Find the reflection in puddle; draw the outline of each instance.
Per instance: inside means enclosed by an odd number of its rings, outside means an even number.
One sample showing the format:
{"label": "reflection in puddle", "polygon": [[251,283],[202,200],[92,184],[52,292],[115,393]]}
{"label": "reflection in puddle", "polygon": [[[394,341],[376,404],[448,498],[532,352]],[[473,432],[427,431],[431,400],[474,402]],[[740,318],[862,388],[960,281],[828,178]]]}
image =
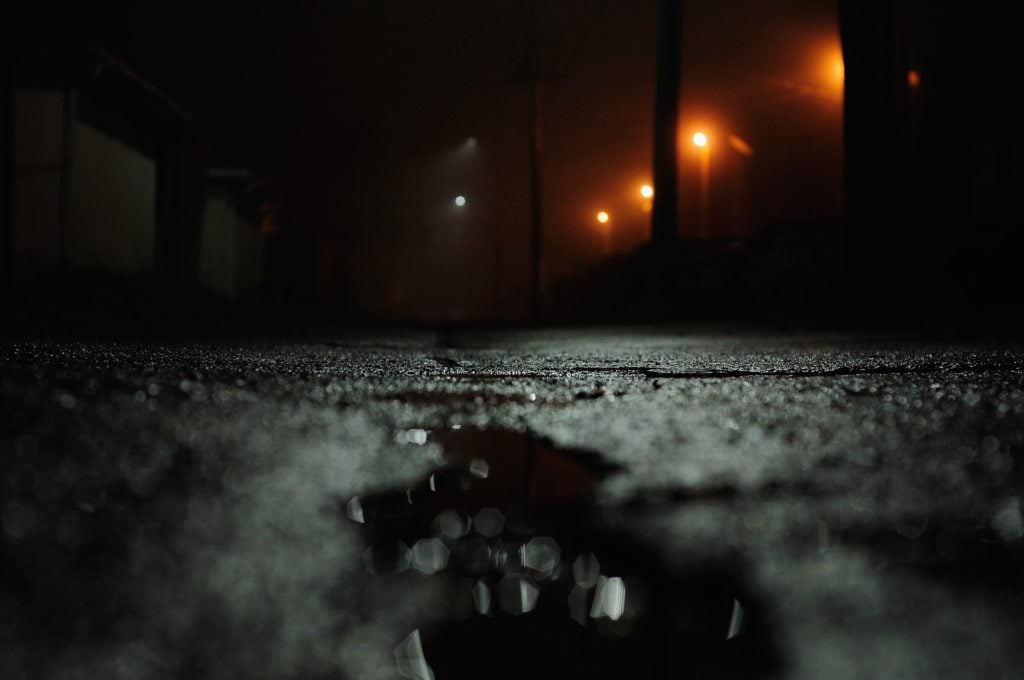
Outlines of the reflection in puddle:
{"label": "reflection in puddle", "polygon": [[668,566],[655,547],[634,536],[601,528],[589,498],[600,479],[615,470],[590,453],[558,450],[548,444],[516,432],[463,429],[428,435],[444,449],[442,465],[411,489],[349,499],[344,508],[350,520],[363,525],[368,546],[364,555],[365,568],[401,588],[411,578],[442,578],[449,609],[430,621],[409,621],[410,635],[395,648],[400,674],[409,678],[634,677],[747,677],[771,670],[777,664],[758,604],[741,584],[735,569],[720,565]]}
{"label": "reflection in puddle", "polygon": [[841,540],[856,545],[864,546],[883,556],[892,565],[911,569],[957,587],[979,586],[1018,601],[1024,601],[1024,543],[1016,533],[1007,534],[998,514],[990,525],[959,519],[921,518],[915,521],[905,521],[891,529],[862,532],[851,531],[842,535]]}
{"label": "reflection in puddle", "polygon": [[407,404],[440,405],[450,407],[454,405],[488,407],[511,405],[519,406],[544,404],[549,407],[562,407],[572,404],[571,400],[567,400],[540,396],[535,392],[528,392],[470,389],[449,386],[444,389],[426,390],[413,390],[387,393],[382,398]]}

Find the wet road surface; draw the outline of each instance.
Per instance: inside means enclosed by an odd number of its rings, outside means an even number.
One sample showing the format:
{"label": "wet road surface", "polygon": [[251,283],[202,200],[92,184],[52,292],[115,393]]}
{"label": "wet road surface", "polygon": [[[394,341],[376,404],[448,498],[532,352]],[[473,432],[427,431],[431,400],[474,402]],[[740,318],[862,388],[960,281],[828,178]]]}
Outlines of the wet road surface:
{"label": "wet road surface", "polygon": [[1003,343],[924,342],[891,337],[734,335],[661,330],[571,331],[497,333],[349,333],[317,341],[191,344],[0,340],[0,669],[4,678],[182,678],[779,677],[784,678],[1017,677],[1024,666],[1024,348]]}

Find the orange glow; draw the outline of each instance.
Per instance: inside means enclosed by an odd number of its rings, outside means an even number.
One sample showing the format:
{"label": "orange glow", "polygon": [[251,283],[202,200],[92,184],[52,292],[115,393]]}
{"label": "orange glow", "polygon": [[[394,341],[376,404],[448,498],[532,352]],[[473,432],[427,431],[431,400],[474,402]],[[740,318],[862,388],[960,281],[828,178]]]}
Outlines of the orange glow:
{"label": "orange glow", "polygon": [[599,211],[596,216],[597,221],[602,224],[607,224],[610,220],[610,215],[605,211]]}
{"label": "orange glow", "polygon": [[912,88],[916,88],[920,85],[921,79],[920,73],[916,70],[912,69],[907,71],[907,79],[908,85]]}
{"label": "orange glow", "polygon": [[819,64],[819,79],[830,89],[842,91],[845,79],[845,66],[842,49],[837,37],[821,47],[815,62]]}
{"label": "orange glow", "polygon": [[652,198],[654,194],[654,190],[652,186],[645,184],[640,189],[640,194],[642,198],[648,199]]}
{"label": "orange glow", "polygon": [[729,145],[738,153],[745,156],[752,156],[754,152],[753,148],[744,140],[736,135],[730,135],[728,139]]}
{"label": "orange glow", "polygon": [[692,139],[693,144],[698,147],[703,148],[708,146],[709,140],[707,136],[704,132],[698,131],[693,134]]}

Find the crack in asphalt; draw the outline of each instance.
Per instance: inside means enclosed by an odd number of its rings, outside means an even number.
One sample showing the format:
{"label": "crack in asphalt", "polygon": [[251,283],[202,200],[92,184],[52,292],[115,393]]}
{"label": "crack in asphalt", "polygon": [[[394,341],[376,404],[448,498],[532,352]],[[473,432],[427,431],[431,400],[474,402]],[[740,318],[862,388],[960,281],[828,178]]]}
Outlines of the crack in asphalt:
{"label": "crack in asphalt", "polygon": [[681,380],[728,379],[754,377],[789,378],[817,378],[863,376],[948,374],[967,374],[982,375],[998,373],[1021,373],[1024,367],[1018,365],[1003,363],[968,366],[931,363],[914,366],[845,366],[824,370],[757,370],[741,369],[719,370],[675,371],[633,366],[578,366],[553,372],[541,371],[507,371],[491,373],[483,373],[475,371],[458,372],[462,365],[451,359],[432,357],[434,361],[454,371],[436,376],[443,378],[485,382],[497,380],[550,380],[554,374],[586,373],[591,374],[628,374],[639,375],[652,380]]}
{"label": "crack in asphalt", "polygon": [[430,359],[443,367],[457,369],[464,367],[462,363],[449,357],[439,356],[434,356]]}
{"label": "crack in asphalt", "polygon": [[668,371],[643,367],[574,367],[573,371],[591,373],[636,373],[652,379],[700,379],[723,378],[764,377],[796,378],[807,377],[834,377],[868,375],[908,375],[938,373],[960,373],[983,374],[1003,372],[1019,372],[1021,367],[1008,364],[993,364],[978,366],[945,366],[938,364],[925,364],[917,366],[888,367],[884,366],[854,367],[846,366],[825,370],[782,370],[778,371],[766,370],[748,370]]}

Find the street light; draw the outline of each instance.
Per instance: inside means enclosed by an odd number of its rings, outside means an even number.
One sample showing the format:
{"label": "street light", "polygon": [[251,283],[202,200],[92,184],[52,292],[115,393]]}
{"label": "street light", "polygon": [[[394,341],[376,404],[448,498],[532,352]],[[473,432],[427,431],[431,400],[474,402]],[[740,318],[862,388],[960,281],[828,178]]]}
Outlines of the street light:
{"label": "street light", "polygon": [[612,250],[612,236],[611,219],[609,214],[607,211],[601,210],[596,215],[596,219],[603,229],[604,237],[604,249],[606,255],[610,255]]}
{"label": "street light", "polygon": [[708,232],[709,212],[709,188],[710,166],[710,139],[704,131],[696,131],[692,137],[692,142],[700,151],[700,214],[699,227],[701,236],[707,236]]}
{"label": "street light", "polygon": [[640,189],[640,195],[643,200],[641,205],[643,212],[650,213],[653,208],[653,204],[654,188],[648,184],[643,184]]}
{"label": "street light", "polygon": [[817,94],[831,100],[837,98],[841,102],[844,91],[845,77],[845,65],[843,53],[840,44],[834,43],[827,46],[821,54],[820,59],[819,75],[820,81],[824,86],[824,88],[815,87],[812,85],[808,94]]}
{"label": "street light", "polygon": [[460,208],[465,206],[467,203],[466,197],[462,195],[455,196],[454,202],[455,206]]}
{"label": "street light", "polygon": [[832,77],[838,84],[842,85],[845,79],[845,65],[842,56],[834,60],[832,64]]}

